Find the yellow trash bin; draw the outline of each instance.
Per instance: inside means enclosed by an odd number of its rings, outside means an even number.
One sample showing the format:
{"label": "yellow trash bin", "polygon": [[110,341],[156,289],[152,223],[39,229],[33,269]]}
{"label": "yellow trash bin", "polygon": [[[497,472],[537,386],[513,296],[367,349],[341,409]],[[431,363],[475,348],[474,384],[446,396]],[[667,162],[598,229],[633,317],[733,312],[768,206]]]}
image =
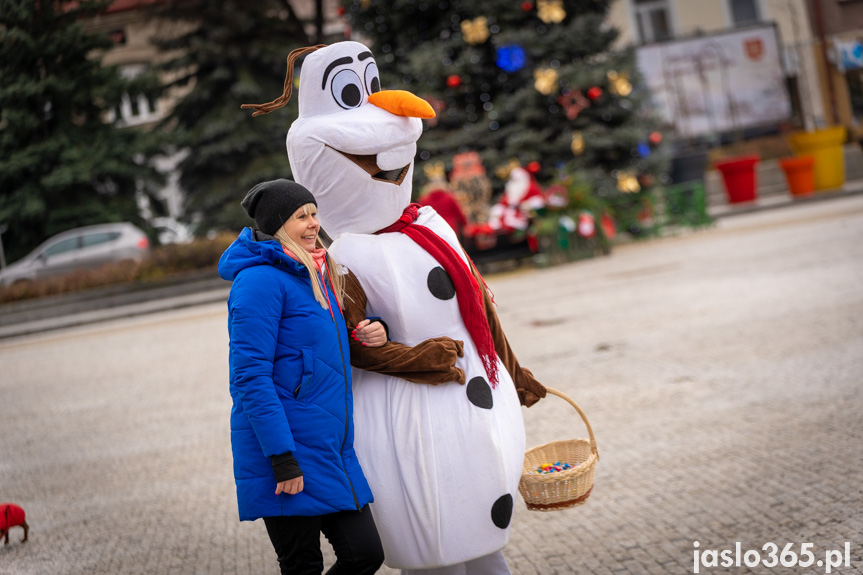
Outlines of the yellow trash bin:
{"label": "yellow trash bin", "polygon": [[845,180],[843,149],[846,137],[846,128],[841,125],[809,132],[798,132],[790,135],[790,142],[792,149],[796,155],[811,155],[815,157],[814,170],[814,182],[816,190],[822,190],[838,188],[844,184]]}

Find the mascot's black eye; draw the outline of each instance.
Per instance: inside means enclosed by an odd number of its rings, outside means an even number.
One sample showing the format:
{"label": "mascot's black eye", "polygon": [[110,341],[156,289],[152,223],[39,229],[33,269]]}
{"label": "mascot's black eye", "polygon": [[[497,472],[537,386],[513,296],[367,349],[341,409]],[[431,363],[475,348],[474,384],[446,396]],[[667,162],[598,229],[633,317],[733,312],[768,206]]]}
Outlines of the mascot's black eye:
{"label": "mascot's black eye", "polygon": [[369,94],[370,95],[381,90],[378,70],[376,63],[372,62],[366,67],[365,74],[365,84]]}
{"label": "mascot's black eye", "polygon": [[362,84],[357,74],[353,71],[349,69],[344,69],[336,74],[333,78],[332,83],[332,93],[336,101],[342,108],[349,109],[358,107],[362,102]]}

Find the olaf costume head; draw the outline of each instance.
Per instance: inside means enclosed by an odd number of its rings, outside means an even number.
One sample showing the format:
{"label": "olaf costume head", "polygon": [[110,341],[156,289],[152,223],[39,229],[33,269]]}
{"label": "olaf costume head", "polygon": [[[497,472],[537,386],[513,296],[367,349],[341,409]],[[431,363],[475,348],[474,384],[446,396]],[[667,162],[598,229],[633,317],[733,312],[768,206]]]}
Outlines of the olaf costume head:
{"label": "olaf costume head", "polygon": [[406,91],[381,91],[377,65],[369,49],[358,42],[340,42],[312,53],[306,57],[302,66],[299,93],[299,118],[292,124],[287,137],[288,154],[295,180],[314,192],[320,208],[320,222],[333,239],[348,231],[355,233],[372,233],[395,222],[411,201],[412,178],[416,143],[422,132],[421,118],[433,118],[434,112],[428,103]]}

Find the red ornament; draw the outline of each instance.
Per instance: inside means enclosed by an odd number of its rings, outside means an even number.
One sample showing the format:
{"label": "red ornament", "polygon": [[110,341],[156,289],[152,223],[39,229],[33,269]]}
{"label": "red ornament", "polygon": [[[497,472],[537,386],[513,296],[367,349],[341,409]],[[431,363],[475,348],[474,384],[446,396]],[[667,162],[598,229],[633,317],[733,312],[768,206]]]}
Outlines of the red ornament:
{"label": "red ornament", "polygon": [[613,240],[616,236],[616,225],[613,219],[607,214],[603,214],[601,218],[601,224],[604,234],[608,240]]}
{"label": "red ornament", "polygon": [[662,134],[657,131],[653,131],[649,136],[649,140],[651,144],[658,145],[662,140]]}
{"label": "red ornament", "polygon": [[533,161],[528,163],[526,167],[527,171],[531,173],[531,174],[535,174],[539,172],[541,168],[541,164],[537,161]]}
{"label": "red ornament", "polygon": [[342,16],[344,15],[346,11],[344,6],[338,6],[336,10],[338,16]]}
{"label": "red ornament", "polygon": [[446,83],[449,88],[456,88],[460,86],[462,81],[460,76],[456,75],[451,75],[447,78]]}
{"label": "red ornament", "polygon": [[524,1],[523,3],[522,1],[521,7],[522,11],[527,12],[531,11],[534,7],[534,6],[533,2],[528,1]]}
{"label": "red ornament", "polygon": [[596,86],[590,88],[587,92],[587,96],[592,100],[596,100],[602,96],[603,92],[601,88]]}

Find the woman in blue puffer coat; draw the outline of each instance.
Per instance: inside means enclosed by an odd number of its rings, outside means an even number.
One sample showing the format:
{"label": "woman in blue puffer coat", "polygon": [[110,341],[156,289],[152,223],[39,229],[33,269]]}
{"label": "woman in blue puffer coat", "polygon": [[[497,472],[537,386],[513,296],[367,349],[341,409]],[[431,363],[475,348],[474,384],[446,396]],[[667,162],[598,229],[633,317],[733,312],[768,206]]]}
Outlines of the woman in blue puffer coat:
{"label": "woman in blue puffer coat", "polygon": [[[373,574],[383,562],[383,552],[368,505],[373,497],[353,450],[352,392],[347,328],[342,313],[342,276],[319,242],[315,199],[306,188],[285,179],[256,185],[241,203],[259,229],[246,228],[225,252],[218,263],[220,276],[233,282],[228,302],[230,347],[231,436],[240,520],[263,518],[278,557],[282,573],[320,574],[324,568],[319,539],[322,531],[333,545],[338,560],[328,573]],[[351,334],[368,345],[384,345],[387,336],[380,323],[363,320]]]}

